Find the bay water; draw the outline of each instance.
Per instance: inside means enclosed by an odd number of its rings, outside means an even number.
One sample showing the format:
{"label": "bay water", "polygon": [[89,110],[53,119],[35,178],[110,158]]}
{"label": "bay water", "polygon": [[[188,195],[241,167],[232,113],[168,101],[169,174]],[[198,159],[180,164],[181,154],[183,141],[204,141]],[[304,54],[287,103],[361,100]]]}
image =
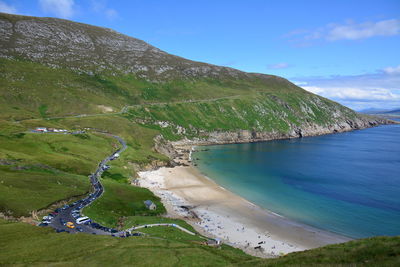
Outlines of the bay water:
{"label": "bay water", "polygon": [[357,131],[323,136],[245,144],[234,144],[198,147],[192,156],[200,171],[221,186],[266,209],[295,221],[353,238],[358,238],[382,235],[400,235],[400,125],[387,125]]}

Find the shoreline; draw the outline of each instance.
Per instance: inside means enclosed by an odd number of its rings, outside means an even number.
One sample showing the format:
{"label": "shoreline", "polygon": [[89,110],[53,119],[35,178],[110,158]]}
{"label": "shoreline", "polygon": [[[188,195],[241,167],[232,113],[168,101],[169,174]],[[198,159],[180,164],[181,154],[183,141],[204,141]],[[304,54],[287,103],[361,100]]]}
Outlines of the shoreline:
{"label": "shoreline", "polygon": [[280,215],[262,208],[220,186],[211,179],[203,175],[198,169],[193,166],[186,164],[185,166],[163,167],[156,170],[143,171],[138,173],[139,177],[138,181],[140,186],[150,189],[156,195],[160,197],[167,210],[167,217],[183,219],[193,226],[201,234],[208,237],[221,239],[224,243],[240,249],[251,255],[261,257],[274,257],[297,251],[305,250],[336,243],[346,242],[352,239],[290,220]]}
{"label": "shoreline", "polygon": [[211,132],[208,137],[181,140],[172,142],[165,141],[162,136],[156,136],[155,150],[168,156],[171,160],[168,165],[149,165],[139,173],[138,186],[146,187],[159,197],[167,210],[167,217],[182,219],[190,224],[201,234],[208,237],[221,239],[224,243],[240,249],[251,255],[261,257],[275,257],[293,252],[311,249],[331,244],[341,243],[353,240],[352,238],[297,222],[258,206],[224,188],[200,172],[192,161],[192,153],[197,146],[204,150],[210,145],[250,143],[304,137],[310,137],[365,129],[377,126],[398,123],[394,121],[387,120],[383,122],[378,122],[366,124],[362,127],[355,125],[347,125],[338,129],[326,129],[322,132],[315,129],[309,129],[297,135],[291,135],[272,133],[251,133],[245,130],[225,133],[219,132]]}

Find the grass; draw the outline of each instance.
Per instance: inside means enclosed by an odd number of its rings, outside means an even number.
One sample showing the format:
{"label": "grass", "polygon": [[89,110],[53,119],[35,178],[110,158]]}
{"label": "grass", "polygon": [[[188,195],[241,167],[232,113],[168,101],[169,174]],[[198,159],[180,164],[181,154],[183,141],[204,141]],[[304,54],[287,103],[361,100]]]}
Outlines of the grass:
{"label": "grass", "polygon": [[[167,228],[166,232],[156,232],[162,229],[151,228],[145,229],[153,232],[156,237],[142,237],[118,238],[81,234],[68,234],[64,233],[58,234],[49,229],[36,227],[23,223],[12,223],[0,219],[0,265],[21,265],[40,266],[44,265],[79,266],[123,266],[127,265],[144,266],[292,266],[397,266],[400,262],[400,237],[379,237],[354,241],[348,243],[328,246],[312,250],[294,253],[275,259],[260,259],[245,254],[241,251],[224,245],[219,249],[198,244],[192,239],[180,236],[180,233],[175,233],[173,228]],[[164,235],[168,239],[160,238],[156,235]]]}
{"label": "grass", "polygon": [[22,136],[18,134],[4,136],[0,136],[0,158],[4,159],[15,160],[22,164],[29,164],[40,163],[65,172],[69,172],[82,175],[88,175],[95,170],[96,165],[104,158],[112,152],[112,143],[115,141],[107,137],[92,134],[88,135],[86,140],[73,135],[53,134],[43,134],[27,133]]}
{"label": "grass", "polygon": [[46,118],[47,114],[48,107],[46,106],[48,105],[40,105],[39,107],[39,111],[40,115],[42,118]]}
{"label": "grass", "polygon": [[306,251],[291,253],[283,257],[266,261],[262,260],[255,260],[252,262],[245,263],[241,266],[327,266],[399,266],[400,262],[400,237],[373,237],[349,242],[337,245],[331,245]]}
{"label": "grass", "polygon": [[45,208],[55,202],[75,196],[82,195],[89,191],[89,184],[86,176],[78,175],[45,169],[34,165],[30,166],[25,166],[26,170],[15,170],[9,166],[0,166],[0,212],[16,217],[25,216],[29,216],[32,211],[36,211]]}
{"label": "grass", "polygon": [[209,247],[184,239],[180,240],[145,237],[116,238],[83,234],[58,234],[49,229],[41,228],[22,223],[9,223],[0,219],[0,246],[2,250],[0,254],[0,265],[46,265],[105,266],[122,266],[135,264],[135,266],[223,266],[234,264],[241,264],[255,258],[245,254],[239,250],[226,246],[219,249]]}
{"label": "grass", "polygon": [[83,139],[73,135],[51,134],[37,134],[20,132],[20,125],[13,127],[13,123],[4,124],[0,131],[0,211],[14,217],[29,216],[31,212],[45,208],[55,202],[84,194],[89,191],[90,186],[87,175],[94,171],[97,165],[101,160],[112,152],[112,145],[115,141],[109,137],[93,134],[89,134]]}
{"label": "grass", "polygon": [[[155,196],[152,192],[147,189],[138,187],[134,187],[128,184],[123,184],[107,179],[103,179],[102,182],[105,188],[105,191],[102,197],[97,200],[91,205],[83,210],[83,213],[97,222],[110,227],[116,227],[119,220],[124,217],[139,215],[148,215],[150,216],[165,213],[165,208],[161,203],[159,198]],[[151,200],[157,205],[157,209],[149,211],[142,202],[146,200]]]}
{"label": "grass", "polygon": [[[329,100],[315,98],[310,95],[296,93],[288,94],[279,92],[272,94],[266,93],[228,98],[220,99],[213,101],[203,101],[183,103],[174,103],[162,105],[152,105],[131,107],[125,117],[146,127],[160,131],[166,139],[173,140],[178,140],[184,137],[193,138],[198,137],[208,132],[219,131],[226,132],[244,130],[263,132],[288,134],[294,126],[300,126],[311,123],[324,126],[343,120],[344,117],[349,119],[353,118],[354,112],[343,107],[339,107]],[[336,109],[343,115],[339,118],[333,118],[330,113]],[[168,125],[160,126],[157,122],[168,122]]]}

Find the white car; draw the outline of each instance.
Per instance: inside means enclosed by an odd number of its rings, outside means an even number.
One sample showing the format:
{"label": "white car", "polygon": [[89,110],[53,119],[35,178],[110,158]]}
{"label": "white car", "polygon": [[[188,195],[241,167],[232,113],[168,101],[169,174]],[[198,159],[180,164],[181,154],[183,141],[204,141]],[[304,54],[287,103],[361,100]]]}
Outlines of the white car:
{"label": "white car", "polygon": [[86,216],[82,217],[81,217],[77,219],[76,218],[76,223],[79,224],[83,224],[91,220],[90,219],[90,218]]}

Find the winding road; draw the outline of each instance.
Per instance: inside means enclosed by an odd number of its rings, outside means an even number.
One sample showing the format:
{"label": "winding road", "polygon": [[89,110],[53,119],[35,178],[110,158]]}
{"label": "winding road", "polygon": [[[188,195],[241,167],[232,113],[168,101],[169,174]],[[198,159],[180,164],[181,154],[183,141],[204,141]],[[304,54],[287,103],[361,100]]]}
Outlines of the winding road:
{"label": "winding road", "polygon": [[[126,231],[119,232],[114,229],[102,226],[99,224],[92,222],[88,222],[84,224],[77,224],[76,220],[81,217],[81,210],[88,206],[103,194],[104,188],[100,181],[101,174],[107,169],[107,163],[115,158],[115,155],[123,152],[127,147],[127,146],[124,140],[118,136],[106,134],[118,140],[122,147],[100,162],[95,172],[89,176],[90,181],[93,189],[93,193],[91,193],[86,197],[69,205],[66,205],[61,208],[57,209],[46,217],[45,222],[40,225],[45,226],[49,226],[53,228],[58,232],[66,232],[73,233],[82,232],[100,235],[126,236]],[[74,228],[67,227],[67,222],[73,222]]]}
{"label": "winding road", "polygon": [[[122,147],[116,151],[99,163],[98,167],[94,173],[89,176],[90,181],[93,189],[93,193],[91,193],[86,197],[71,204],[57,209],[47,216],[45,216],[43,222],[38,226],[49,226],[53,228],[58,232],[76,233],[80,232],[99,235],[108,235],[120,237],[125,237],[133,235],[140,235],[140,233],[131,233],[138,229],[157,226],[163,226],[174,227],[182,231],[191,235],[196,235],[196,234],[178,225],[161,223],[157,224],[149,224],[133,227],[126,230],[118,231],[114,229],[106,227],[91,221],[81,224],[77,224],[77,219],[82,216],[81,212],[83,208],[87,207],[104,193],[104,188],[100,181],[100,178],[103,172],[108,168],[107,163],[115,158],[127,148],[126,142],[120,137],[115,135],[105,134],[118,140]],[[72,223],[74,227],[68,227],[68,223]]]}

